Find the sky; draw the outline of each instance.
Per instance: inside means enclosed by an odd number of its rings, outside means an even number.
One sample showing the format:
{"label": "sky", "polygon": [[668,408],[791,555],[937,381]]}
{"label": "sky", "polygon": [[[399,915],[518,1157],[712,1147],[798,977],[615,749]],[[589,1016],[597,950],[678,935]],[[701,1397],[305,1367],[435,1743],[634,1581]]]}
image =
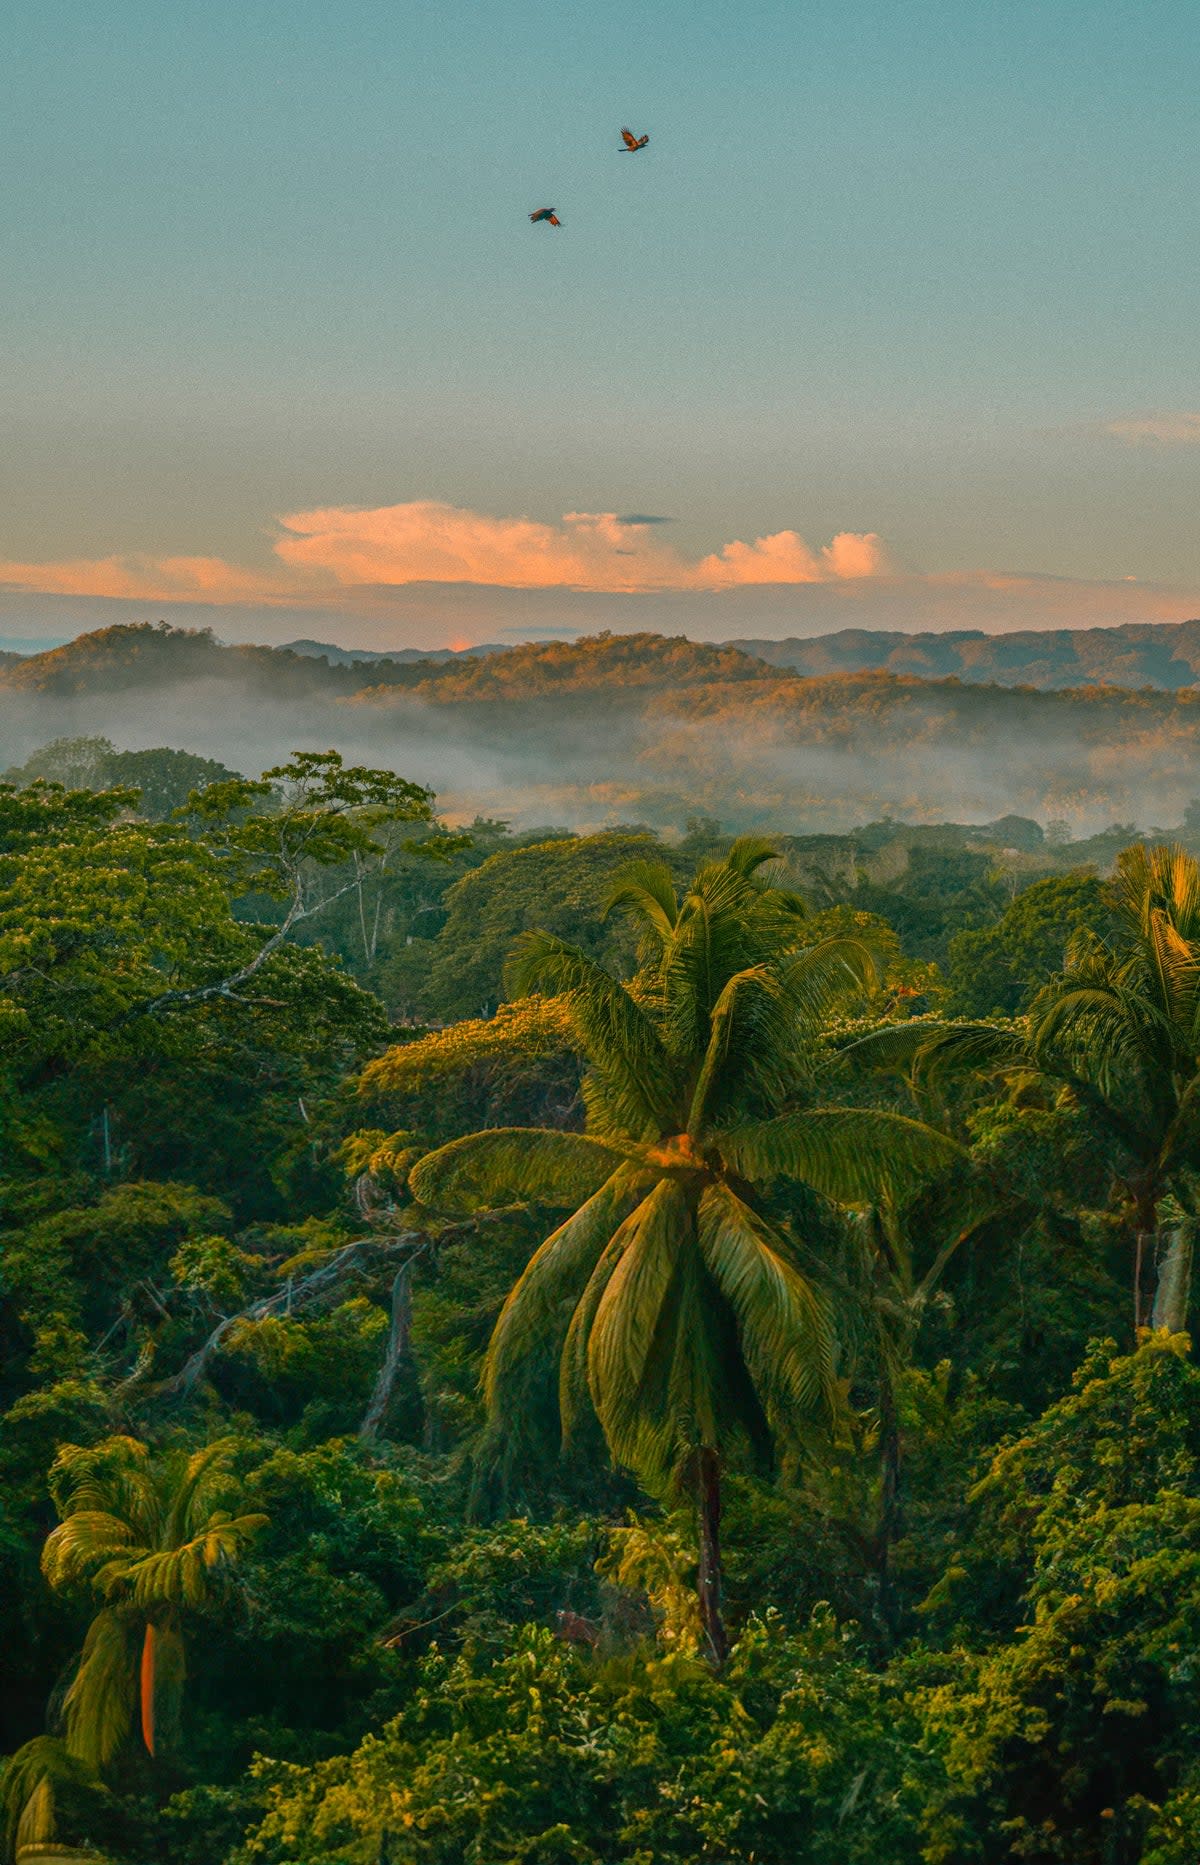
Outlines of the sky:
{"label": "sky", "polygon": [[[209,620],[228,639],[310,634],[375,646],[637,625],[708,635],[823,632],[830,626],[1020,627],[1177,618],[1200,613],[1200,137],[1200,12],[1192,0],[743,0],[617,0],[587,8],[568,0],[289,0],[49,0],[10,19],[0,77],[0,632],[32,640],[144,615]],[[623,123],[651,137],[638,155],[619,152]],[[540,206],[556,207],[561,229],[528,222]]]}

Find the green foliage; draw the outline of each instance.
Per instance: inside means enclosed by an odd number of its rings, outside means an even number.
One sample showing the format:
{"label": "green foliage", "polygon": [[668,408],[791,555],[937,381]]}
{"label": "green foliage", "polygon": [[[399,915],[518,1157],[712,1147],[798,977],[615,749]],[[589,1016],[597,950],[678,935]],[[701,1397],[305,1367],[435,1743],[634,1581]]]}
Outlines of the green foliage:
{"label": "green foliage", "polygon": [[1064,955],[1074,936],[1083,929],[1100,935],[1109,925],[1110,915],[1100,880],[1088,874],[1069,874],[1036,881],[1020,892],[993,926],[955,934],[949,945],[949,1012],[966,1017],[1011,1016],[1027,1008],[1035,992],[1062,968]]}
{"label": "green foliage", "polygon": [[577,1114],[582,1064],[568,1007],[552,999],[532,997],[516,1003],[502,1004],[492,1018],[468,1019],[393,1046],[364,1069],[357,1088],[367,1111],[416,1129],[435,1142],[498,1125],[561,1125]]}
{"label": "green foliage", "polygon": [[632,957],[632,940],[617,927],[607,926],[600,917],[615,877],[633,859],[658,853],[650,834],[613,831],[598,835],[549,841],[496,853],[452,888],[446,897],[447,919],[438,937],[428,980],[428,1001],[438,1017],[468,1018],[491,1013],[505,994],[502,975],[515,939],[524,930],[542,927],[601,961],[622,963]]}
{"label": "green foliage", "polygon": [[[640,831],[514,836],[492,819],[449,837],[422,787],[312,752],[252,783],[172,752],[127,754],[88,740],[51,746],[0,793],[0,1627],[8,1844],[52,1837],[134,1865],[350,1865],[590,1861],[590,1865],[998,1865],[1015,1857],[1089,1865],[1190,1865],[1200,1839],[1193,1654],[1200,1636],[1200,1392],[1185,1337],[1133,1334],[1129,1251],[1140,1233],[1144,1272],[1186,1260],[1200,1211],[1194,1128],[1200,887],[1188,856],[1134,846],[1110,888],[1077,870],[1117,853],[1120,835],[1068,848],[1020,818],[923,828],[883,820],[850,835],[733,840],[707,820],[705,782],[669,806],[690,833],[675,850]],[[737,651],[619,640],[384,670],[391,694],[576,721],[585,708],[603,736],[630,711],[613,673],[637,682],[656,722],[643,769],[685,756],[736,709],[772,749],[800,728],[819,744],[827,709],[920,733],[971,707],[893,682],[792,683]],[[56,682],[117,680],[134,651],[152,678],[185,650],[196,667],[354,694],[362,672],[137,628],[22,672],[31,705]],[[373,989],[406,1019],[494,1008],[444,1028],[390,1027]],[[631,1469],[667,1503],[639,1512]],[[1090,697],[1072,729],[1100,730]]]}
{"label": "green foliage", "polygon": [[151,822],[163,821],[186,802],[190,793],[211,783],[230,781],[239,775],[220,762],[185,751],[160,747],[138,751],[117,751],[110,741],[101,737],[59,738],[33,754],[23,766],[10,769],[5,775],[8,782],[23,788],[38,780],[97,791],[124,788],[137,790],[137,814]]}
{"label": "green foliage", "polygon": [[269,1809],[236,1861],[336,1865],[386,1856],[408,1865],[508,1859],[675,1865],[707,1858],[789,1865],[799,1856],[856,1864],[919,1859],[917,1824],[923,1771],[915,1716],[897,1688],[866,1670],[853,1642],[824,1614],[792,1638],[774,1618],[748,1631],[720,1681],[685,1653],[640,1652],[608,1660],[576,1655],[544,1630],[523,1632],[510,1655],[431,1653],[409,1709],[351,1757],[308,1771],[260,1765]]}

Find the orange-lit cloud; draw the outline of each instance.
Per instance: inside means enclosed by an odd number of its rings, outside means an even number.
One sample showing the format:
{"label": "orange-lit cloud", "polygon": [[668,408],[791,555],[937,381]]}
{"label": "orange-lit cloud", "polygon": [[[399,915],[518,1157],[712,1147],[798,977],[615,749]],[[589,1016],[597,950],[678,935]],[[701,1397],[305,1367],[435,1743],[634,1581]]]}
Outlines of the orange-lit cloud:
{"label": "orange-lit cloud", "polygon": [[881,543],[873,534],[844,534],[816,553],[794,531],[785,531],[745,544],[737,540],[697,563],[689,561],[659,536],[657,522],[605,513],[567,512],[559,524],[494,516],[434,501],[415,501],[366,511],[338,507],[293,514],[283,519],[284,534],[275,545],[278,556],[293,569],[330,571],[343,585],[402,585],[415,582],[476,583],[509,588],[560,588],[613,593],[734,587],[746,583],[804,583],[878,575],[884,567]]}
{"label": "orange-lit cloud", "polygon": [[1102,424],[1100,432],[1132,445],[1173,446],[1200,446],[1200,412],[1179,411],[1118,418]]}
{"label": "orange-lit cloud", "polygon": [[170,602],[231,603],[266,600],[297,594],[295,584],[280,577],[239,568],[217,557],[155,557],[144,555],[113,556],[107,558],[25,563],[0,560],[0,586],[28,592]]}
{"label": "orange-lit cloud", "polygon": [[881,541],[876,534],[841,533],[816,554],[796,532],[790,530],[757,539],[752,545],[734,540],[718,554],[705,558],[696,570],[694,586],[715,588],[755,584],[807,584],[842,579],[870,578],[887,574],[888,566]]}
{"label": "orange-lit cloud", "polygon": [[376,629],[385,645],[416,602],[433,603],[417,586],[444,586],[440,604],[475,603],[467,633],[458,618],[445,626],[458,642],[495,638],[499,621],[488,608],[520,598],[553,605],[552,628],[579,607],[597,625],[596,598],[608,597],[621,626],[657,626],[661,620],[716,639],[737,631],[734,614],[778,615],[781,632],[813,633],[840,627],[1009,629],[1179,619],[1200,614],[1200,591],[1124,580],[1092,581],[979,569],[923,574],[893,568],[876,533],[842,532],[817,549],[791,528],[729,544],[696,559],[671,544],[668,521],[645,514],[569,512],[558,522],[490,515],[432,500],[362,510],[334,505],[281,518],[273,564],[245,568],[216,557],[125,555],[46,562],[0,561],[0,591],[208,607],[227,611],[234,630],[238,608],[339,611],[354,619],[357,635]]}

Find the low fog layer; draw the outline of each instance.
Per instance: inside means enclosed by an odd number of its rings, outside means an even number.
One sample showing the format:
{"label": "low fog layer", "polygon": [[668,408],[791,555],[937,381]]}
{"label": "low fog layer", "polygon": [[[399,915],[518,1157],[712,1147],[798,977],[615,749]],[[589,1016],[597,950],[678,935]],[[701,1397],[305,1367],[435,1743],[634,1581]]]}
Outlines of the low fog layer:
{"label": "low fog layer", "polygon": [[[335,748],[352,761],[384,765],[433,787],[448,816],[500,815],[519,827],[550,822],[581,827],[640,820],[668,830],[703,812],[732,827],[769,826],[793,832],[845,829],[888,813],[911,820],[985,822],[1007,813],[1064,821],[1077,836],[1123,821],[1147,827],[1176,823],[1200,789],[1200,692],[1039,691],[867,674],[806,678],[739,653],[646,635],[512,650],[443,670],[339,667],[267,650],[230,650],[189,637],[133,629],[89,637],[0,678],[0,768],[18,765],[54,737],[102,734],[123,750],[165,746],[193,751],[253,775],[299,748]],[[172,656],[213,668],[175,676]]]}

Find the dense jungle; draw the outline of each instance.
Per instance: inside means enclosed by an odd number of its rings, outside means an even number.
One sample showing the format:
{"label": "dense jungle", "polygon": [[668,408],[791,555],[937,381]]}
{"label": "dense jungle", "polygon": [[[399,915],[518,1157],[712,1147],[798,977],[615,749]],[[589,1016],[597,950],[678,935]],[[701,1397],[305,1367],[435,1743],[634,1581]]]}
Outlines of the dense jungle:
{"label": "dense jungle", "polygon": [[[731,649],[602,641],[572,654],[526,651],[394,673],[482,711],[612,679],[653,689],[708,775],[606,824],[449,811],[426,770],[305,748],[248,777],[210,730],[186,749],[70,731],[21,746],[0,788],[0,1753],[4,1857],[149,1865],[935,1865],[1191,1865],[1200,1852],[1200,1379],[1189,1338],[1193,1241],[1200,1212],[1200,811],[1178,766],[1160,788],[1167,827],[1069,810],[980,810],[954,823],[890,798],[839,827],[769,796],[727,813],[713,805],[731,694],[804,732],[847,718],[821,686]],[[1024,720],[1141,721],[1148,746],[1191,739],[1195,693],[978,689],[866,673],[855,690],[903,741],[916,711],[1018,707]],[[212,680],[212,640],[149,631],[4,671],[29,699],[109,656],[190,654]],[[294,654],[260,676],[337,685],[355,712],[394,708],[353,670]]]}

